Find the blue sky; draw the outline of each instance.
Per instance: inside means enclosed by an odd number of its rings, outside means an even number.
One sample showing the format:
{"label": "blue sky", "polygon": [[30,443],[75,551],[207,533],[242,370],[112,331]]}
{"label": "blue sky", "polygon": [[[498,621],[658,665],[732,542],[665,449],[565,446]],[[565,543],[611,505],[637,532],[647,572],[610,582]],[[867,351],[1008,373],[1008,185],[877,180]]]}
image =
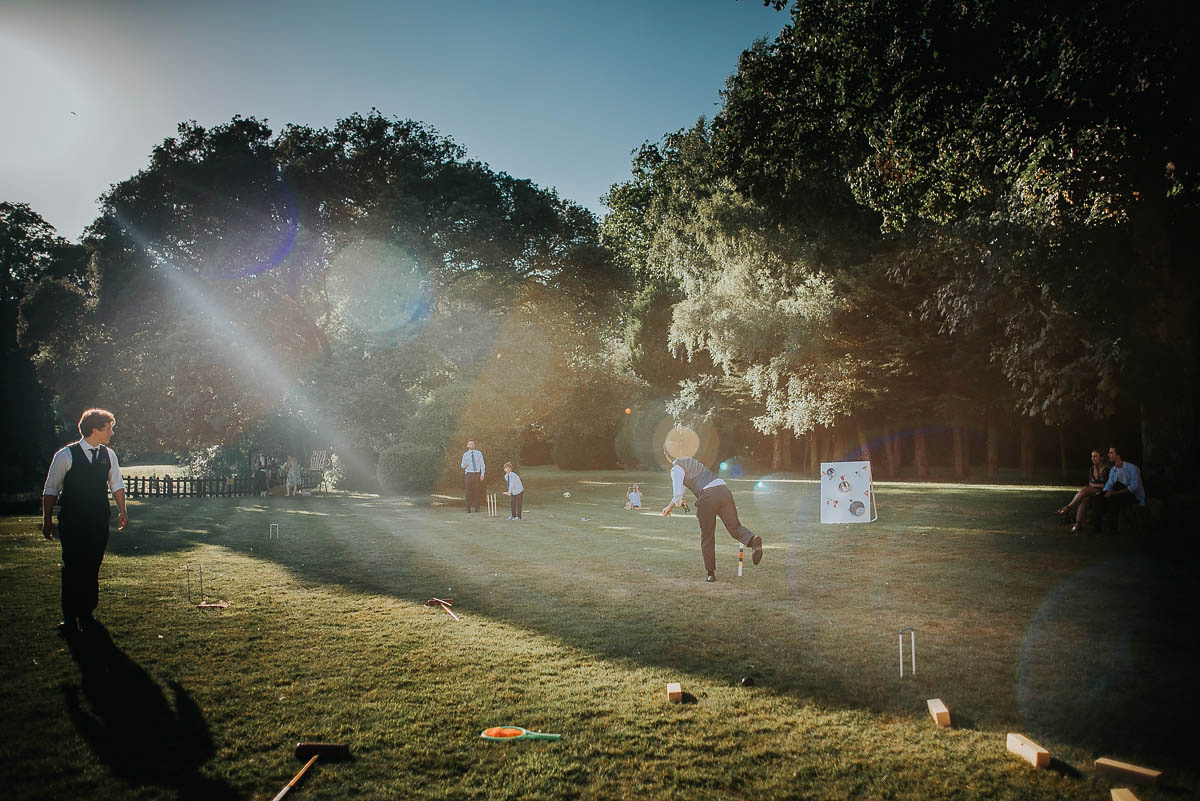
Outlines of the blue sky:
{"label": "blue sky", "polygon": [[289,122],[324,127],[352,113],[378,108],[384,115],[421,120],[467,148],[469,156],[497,169],[551,188],[602,215],[600,197],[611,184],[628,179],[631,150],[715,113],[725,78],[735,69],[738,55],[758,37],[774,38],[788,18],[754,0],[427,0],[345,0],[341,3],[289,0],[0,0],[0,142],[0,200],[28,203],[71,240],[96,216],[96,200],[107,188],[145,167],[150,151],[186,119],[213,126],[239,114],[268,120],[277,131]]}

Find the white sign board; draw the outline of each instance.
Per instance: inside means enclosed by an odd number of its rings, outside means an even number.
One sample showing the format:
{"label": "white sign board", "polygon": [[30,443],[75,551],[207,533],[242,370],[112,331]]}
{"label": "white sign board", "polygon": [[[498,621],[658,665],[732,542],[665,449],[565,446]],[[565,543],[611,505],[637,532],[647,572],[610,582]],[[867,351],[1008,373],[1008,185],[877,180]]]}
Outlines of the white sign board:
{"label": "white sign board", "polygon": [[871,522],[877,519],[869,461],[822,463],[820,479],[821,487],[821,523],[860,523]]}

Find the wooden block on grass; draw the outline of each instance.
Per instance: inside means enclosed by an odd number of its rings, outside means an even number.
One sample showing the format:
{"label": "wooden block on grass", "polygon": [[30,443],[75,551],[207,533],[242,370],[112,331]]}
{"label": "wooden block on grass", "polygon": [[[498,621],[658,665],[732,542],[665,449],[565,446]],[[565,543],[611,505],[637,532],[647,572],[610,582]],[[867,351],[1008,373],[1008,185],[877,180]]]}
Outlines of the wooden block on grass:
{"label": "wooden block on grass", "polygon": [[941,699],[928,699],[927,704],[929,712],[939,727],[949,727],[951,724],[949,711]]}
{"label": "wooden block on grass", "polygon": [[1050,764],[1050,752],[1019,733],[1007,733],[1007,749],[1039,768],[1046,767]]}
{"label": "wooden block on grass", "polygon": [[1112,801],[1139,801],[1132,791],[1123,788],[1111,789],[1111,797]]}
{"label": "wooden block on grass", "polygon": [[1151,784],[1155,784],[1162,775],[1162,771],[1156,770],[1127,763],[1108,758],[1099,758],[1094,761],[1094,766],[1097,772],[1106,775],[1129,781]]}
{"label": "wooden block on grass", "polygon": [[680,683],[667,683],[667,696],[669,701],[674,702],[681,702],[683,697]]}

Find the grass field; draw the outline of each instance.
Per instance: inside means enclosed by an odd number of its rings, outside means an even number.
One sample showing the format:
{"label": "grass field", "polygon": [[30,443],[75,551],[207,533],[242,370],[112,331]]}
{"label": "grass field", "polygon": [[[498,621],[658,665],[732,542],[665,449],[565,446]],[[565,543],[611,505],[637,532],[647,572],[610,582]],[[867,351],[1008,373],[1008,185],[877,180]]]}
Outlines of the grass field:
{"label": "grass field", "polygon": [[[734,482],[741,520],[766,540],[764,562],[736,577],[736,543],[718,529],[718,582],[704,583],[694,516],[656,514],[667,499],[665,474],[522,471],[528,489],[524,522],[491,517],[464,514],[457,496],[393,499],[362,497],[179,499],[131,504],[131,528],[113,536],[101,574],[100,629],[67,642],[58,637],[58,547],[40,539],[37,518],[0,518],[0,597],[9,631],[0,644],[0,687],[6,724],[0,734],[0,784],[13,799],[271,799],[300,767],[291,750],[302,739],[346,742],[353,759],[317,765],[291,795],[298,799],[559,799],[672,798],[1107,799],[1113,783],[1090,767],[1095,756],[1109,756],[1166,770],[1162,785],[1135,790],[1141,800],[1197,797],[1199,620],[1194,551],[1179,539],[1073,538],[1049,514],[1070,497],[1068,489],[906,484],[877,485],[880,520],[870,525],[819,526],[816,481]],[[1008,731],[1022,732],[1053,752],[1051,770],[1036,770],[1004,750]],[[502,723],[563,735],[562,741],[492,743],[478,737],[482,729]],[[898,630],[917,629],[917,674],[899,678]],[[202,565],[205,599],[230,602],[227,609],[197,609],[199,569],[191,568],[193,603],[188,603],[188,565]],[[937,696],[952,710],[953,729],[934,727],[924,702]],[[624,488],[642,481],[649,510],[623,512]],[[451,596],[460,622],[423,602]],[[680,681],[686,702],[667,703],[665,684]],[[272,522],[280,524],[281,539],[267,540]]]}

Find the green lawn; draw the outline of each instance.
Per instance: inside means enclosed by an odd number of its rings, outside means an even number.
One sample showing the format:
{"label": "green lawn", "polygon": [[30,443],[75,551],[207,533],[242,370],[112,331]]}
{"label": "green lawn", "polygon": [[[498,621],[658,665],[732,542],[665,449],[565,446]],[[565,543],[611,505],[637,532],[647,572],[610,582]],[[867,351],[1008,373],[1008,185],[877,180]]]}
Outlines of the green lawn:
{"label": "green lawn", "polygon": [[[718,583],[705,584],[693,515],[658,516],[668,494],[665,474],[525,470],[526,520],[497,518],[463,513],[457,496],[405,499],[358,497],[177,499],[131,504],[131,528],[114,536],[102,569],[101,630],[68,643],[57,637],[58,548],[40,539],[37,518],[0,518],[0,598],[9,630],[0,647],[5,725],[0,736],[0,786],[14,799],[270,799],[301,766],[290,753],[298,740],[348,742],[352,760],[318,765],[292,793],[298,799],[806,798],[1107,799],[1113,783],[1091,770],[1094,757],[1109,756],[1166,770],[1163,786],[1135,790],[1141,800],[1197,797],[1200,775],[1193,767],[1200,708],[1195,689],[1200,641],[1195,555],[1178,541],[1072,537],[1049,514],[1071,496],[1067,489],[908,484],[878,485],[879,521],[870,525],[820,526],[815,481],[734,482],[741,520],[766,540],[765,560],[736,577],[737,544],[718,530]],[[1053,768],[1039,771],[1004,750],[1008,731],[1022,732],[1053,752]],[[491,743],[479,731],[502,723],[564,735],[562,741]],[[229,601],[229,609],[198,609],[187,601],[188,564],[202,566],[206,600]],[[899,678],[898,630],[917,629],[917,674]],[[927,715],[925,700],[936,696],[950,707],[955,727],[941,731]],[[641,481],[649,509],[623,512],[625,486]],[[460,621],[422,603],[432,596],[452,597]],[[686,703],[668,704],[664,685],[681,682]],[[199,601],[198,568],[191,568],[193,602]],[[280,523],[281,540],[268,540],[269,523]]]}

